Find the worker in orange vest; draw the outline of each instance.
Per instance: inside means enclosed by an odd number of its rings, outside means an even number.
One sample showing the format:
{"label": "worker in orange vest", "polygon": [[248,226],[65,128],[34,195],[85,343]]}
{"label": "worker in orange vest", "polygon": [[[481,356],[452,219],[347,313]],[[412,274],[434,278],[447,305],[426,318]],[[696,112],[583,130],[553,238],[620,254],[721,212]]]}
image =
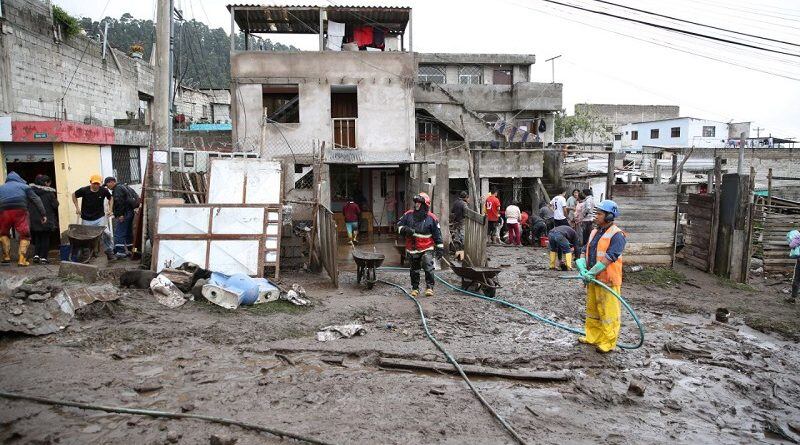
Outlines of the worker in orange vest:
{"label": "worker in orange vest", "polygon": [[587,301],[585,325],[585,336],[579,338],[580,342],[594,345],[597,351],[604,353],[612,351],[616,346],[620,330],[621,309],[619,300],[610,292],[591,281],[596,279],[614,290],[617,294],[621,294],[623,264],[621,258],[626,242],[625,233],[613,222],[620,214],[617,204],[610,200],[604,200],[596,208],[594,221],[596,226],[591,233],[580,258],[576,263],[580,274],[587,286]]}

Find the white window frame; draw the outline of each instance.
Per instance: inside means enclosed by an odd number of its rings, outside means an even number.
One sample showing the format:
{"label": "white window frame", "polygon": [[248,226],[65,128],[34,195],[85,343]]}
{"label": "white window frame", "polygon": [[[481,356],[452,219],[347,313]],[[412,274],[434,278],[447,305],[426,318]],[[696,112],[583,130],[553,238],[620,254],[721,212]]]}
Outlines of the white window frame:
{"label": "white window frame", "polygon": [[[418,80],[421,82],[428,82],[436,84],[445,84],[447,81],[446,75],[446,71],[445,67],[441,66],[431,65],[421,65],[418,69]],[[427,73],[423,73],[424,68],[425,69],[436,72]],[[431,78],[438,78],[440,75],[441,81],[436,81]]]}
{"label": "white window frame", "polygon": [[[464,65],[459,68],[459,84],[481,84],[483,80],[483,67],[474,65]],[[465,73],[466,70],[475,70],[475,73]],[[477,81],[473,80],[477,77]]]}

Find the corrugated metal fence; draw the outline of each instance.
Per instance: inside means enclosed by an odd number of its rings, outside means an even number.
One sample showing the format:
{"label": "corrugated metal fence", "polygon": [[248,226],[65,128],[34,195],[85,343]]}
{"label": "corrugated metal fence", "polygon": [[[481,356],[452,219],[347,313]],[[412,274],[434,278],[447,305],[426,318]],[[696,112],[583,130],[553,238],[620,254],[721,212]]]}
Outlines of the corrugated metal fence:
{"label": "corrugated metal fence", "polygon": [[330,277],[334,286],[338,288],[337,243],[337,233],[336,224],[332,212],[323,205],[318,205],[316,211],[315,223],[316,237],[316,245],[312,247],[311,253],[312,259],[312,263],[316,262],[323,267]]}

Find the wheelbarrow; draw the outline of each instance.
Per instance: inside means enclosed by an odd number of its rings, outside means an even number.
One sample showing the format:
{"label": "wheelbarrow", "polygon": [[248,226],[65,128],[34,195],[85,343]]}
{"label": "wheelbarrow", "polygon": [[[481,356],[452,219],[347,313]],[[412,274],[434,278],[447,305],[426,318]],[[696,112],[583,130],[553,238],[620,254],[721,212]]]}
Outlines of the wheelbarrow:
{"label": "wheelbarrow", "polygon": [[461,289],[468,291],[481,292],[488,297],[494,298],[496,294],[496,289],[501,287],[496,278],[496,277],[502,270],[498,268],[465,266],[464,265],[458,266],[447,261],[454,273],[461,278]]}
{"label": "wheelbarrow", "polygon": [[357,283],[361,283],[362,279],[365,281],[367,289],[372,289],[376,281],[376,269],[381,266],[385,259],[385,255],[377,252],[366,252],[355,249],[353,249],[352,256],[357,266]]}
{"label": "wheelbarrow", "polygon": [[77,261],[83,263],[87,263],[97,256],[100,249],[101,239],[106,227],[104,226],[93,226],[74,224],[68,225],[67,235],[70,246],[69,258],[75,258],[72,252],[77,252]]}
{"label": "wheelbarrow", "polygon": [[395,248],[398,252],[400,256],[400,265],[403,266],[405,261],[406,255],[406,247],[404,243],[402,243],[398,244],[396,241],[394,245]]}

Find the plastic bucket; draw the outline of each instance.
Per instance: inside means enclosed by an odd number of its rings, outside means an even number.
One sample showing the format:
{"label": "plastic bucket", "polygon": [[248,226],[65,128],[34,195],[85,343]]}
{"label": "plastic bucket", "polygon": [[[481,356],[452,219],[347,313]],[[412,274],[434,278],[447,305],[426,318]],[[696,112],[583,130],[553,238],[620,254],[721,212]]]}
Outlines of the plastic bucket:
{"label": "plastic bucket", "polygon": [[549,238],[546,236],[541,236],[539,239],[540,247],[541,247],[545,248],[549,246]]}

